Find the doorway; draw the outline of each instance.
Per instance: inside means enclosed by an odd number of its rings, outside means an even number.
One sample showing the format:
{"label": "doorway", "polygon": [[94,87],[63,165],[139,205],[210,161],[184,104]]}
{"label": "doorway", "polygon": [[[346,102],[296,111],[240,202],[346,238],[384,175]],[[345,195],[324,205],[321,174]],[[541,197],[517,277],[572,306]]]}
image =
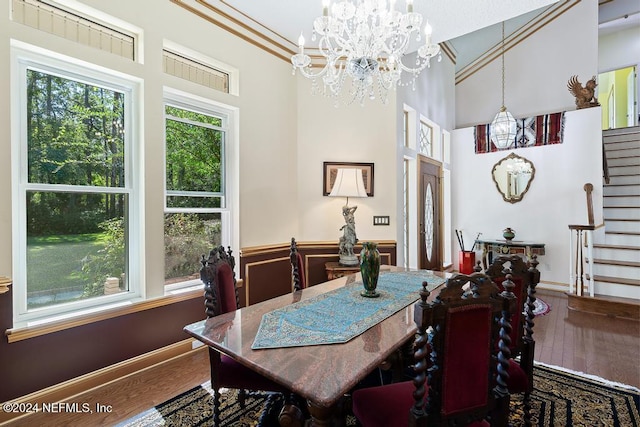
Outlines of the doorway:
{"label": "doorway", "polygon": [[442,168],[441,163],[420,155],[419,160],[418,205],[419,233],[418,240],[419,268],[430,270],[442,270],[442,253],[441,212],[442,208],[441,201],[441,180]]}
{"label": "doorway", "polygon": [[614,129],[639,125],[638,124],[637,79],[637,71],[636,66],[623,68],[598,74],[598,84],[597,89],[602,108],[602,129]]}

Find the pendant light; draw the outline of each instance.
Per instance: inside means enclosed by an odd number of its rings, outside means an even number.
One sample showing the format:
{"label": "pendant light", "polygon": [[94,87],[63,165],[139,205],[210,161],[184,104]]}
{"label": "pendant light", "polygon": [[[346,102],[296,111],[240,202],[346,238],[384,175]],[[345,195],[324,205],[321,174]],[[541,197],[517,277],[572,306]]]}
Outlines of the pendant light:
{"label": "pendant light", "polygon": [[506,110],[505,103],[505,76],[504,53],[504,42],[505,38],[504,21],[502,23],[502,55],[502,106],[499,112],[497,113],[490,126],[490,139],[497,148],[502,149],[509,148],[515,141],[517,130],[517,126],[516,121],[511,113]]}

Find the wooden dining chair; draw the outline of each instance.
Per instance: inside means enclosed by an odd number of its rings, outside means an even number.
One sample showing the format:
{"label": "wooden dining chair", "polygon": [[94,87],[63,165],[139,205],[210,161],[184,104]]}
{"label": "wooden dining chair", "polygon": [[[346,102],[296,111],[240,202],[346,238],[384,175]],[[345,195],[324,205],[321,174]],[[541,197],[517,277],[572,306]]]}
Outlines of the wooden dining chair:
{"label": "wooden dining chair", "polygon": [[414,320],[418,329],[414,346],[414,376],[412,380],[381,386],[356,390],[352,397],[353,412],[362,427],[466,425],[481,426],[486,425],[507,426],[509,413],[509,394],[506,388],[510,332],[510,314],[515,304],[515,296],[509,289],[509,284],[505,283],[506,291],[500,292],[497,285],[481,272],[470,275],[457,275],[449,279],[432,302],[427,302],[430,293],[425,282],[420,293],[420,300],[414,305]]}
{"label": "wooden dining chair", "polygon": [[290,253],[290,259],[292,270],[293,290],[296,291],[306,288],[306,278],[304,266],[303,259],[302,255],[298,252],[297,245],[294,237],[291,238]]}
{"label": "wooden dining chair", "polygon": [[[531,262],[527,263],[519,255],[501,256],[494,259],[484,272],[501,288],[508,275],[514,284],[517,305],[512,317],[511,352],[508,387],[510,394],[523,394],[524,425],[531,426],[531,401],[530,396],[533,389],[534,378],[533,374],[535,343],[533,336],[534,316],[533,312],[535,300],[536,287],[540,279],[540,273],[537,268],[538,263],[536,254],[533,256]],[[518,356],[520,361],[514,360]]]}
{"label": "wooden dining chair", "polygon": [[[203,255],[201,260],[202,266],[200,272],[201,279],[204,285],[205,297],[205,311],[208,318],[236,310],[239,306],[239,300],[234,269],[235,261],[230,248],[226,251],[222,245],[210,251],[208,259]],[[213,398],[214,426],[220,425],[220,387],[239,389],[238,402],[244,407],[246,395],[246,390],[269,391],[287,393],[287,389],[242,365],[233,359],[209,347],[209,352],[211,375],[211,386],[214,393]]]}

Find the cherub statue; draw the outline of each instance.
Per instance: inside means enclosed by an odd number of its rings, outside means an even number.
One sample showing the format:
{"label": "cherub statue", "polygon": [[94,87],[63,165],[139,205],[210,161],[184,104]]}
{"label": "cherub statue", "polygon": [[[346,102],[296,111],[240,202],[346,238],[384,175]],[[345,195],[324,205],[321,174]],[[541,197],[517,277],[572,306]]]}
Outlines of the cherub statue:
{"label": "cherub statue", "polygon": [[567,86],[569,92],[575,96],[575,103],[578,109],[593,107],[600,105],[595,95],[595,89],[597,85],[595,76],[588,80],[584,88],[580,82],[579,83],[577,76],[573,75],[569,80]]}
{"label": "cherub statue", "polygon": [[358,260],[353,251],[353,249],[358,240],[356,235],[354,213],[357,208],[357,206],[350,207],[345,205],[343,208],[343,216],[345,220],[345,224],[339,229],[343,232],[343,236],[339,240],[339,247],[340,263],[344,265],[358,265]]}

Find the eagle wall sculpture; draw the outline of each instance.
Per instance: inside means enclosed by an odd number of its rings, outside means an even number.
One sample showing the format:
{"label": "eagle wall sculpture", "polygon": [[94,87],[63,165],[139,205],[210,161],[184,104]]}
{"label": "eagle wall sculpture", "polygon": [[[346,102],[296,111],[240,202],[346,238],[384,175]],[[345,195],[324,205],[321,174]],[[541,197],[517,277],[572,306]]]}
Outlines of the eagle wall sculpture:
{"label": "eagle wall sculpture", "polygon": [[567,86],[570,93],[575,96],[575,102],[577,109],[599,106],[600,104],[595,96],[595,89],[597,85],[595,76],[588,80],[584,88],[578,80],[578,76],[574,75],[569,80]]}

